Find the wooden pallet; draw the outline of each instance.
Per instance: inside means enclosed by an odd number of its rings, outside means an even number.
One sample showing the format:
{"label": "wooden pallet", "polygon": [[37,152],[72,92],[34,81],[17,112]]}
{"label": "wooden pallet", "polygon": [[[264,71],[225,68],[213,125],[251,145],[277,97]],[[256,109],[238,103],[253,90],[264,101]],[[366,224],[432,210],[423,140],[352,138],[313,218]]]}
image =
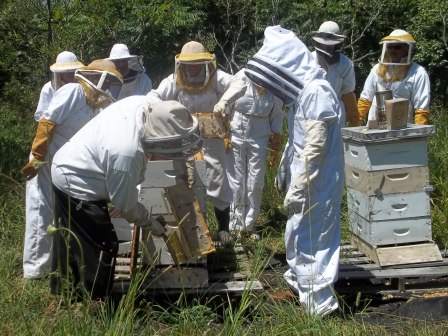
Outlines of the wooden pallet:
{"label": "wooden pallet", "polygon": [[[240,295],[245,291],[259,292],[263,290],[263,286],[259,280],[254,278],[250,273],[248,266],[250,262],[243,248],[239,244],[231,249],[217,249],[217,253],[208,256],[209,259],[207,264],[171,266],[148,268],[143,266],[140,254],[135,262],[136,271],[133,275],[138,279],[142,279],[138,290],[143,294],[151,295],[192,294],[223,294]],[[123,294],[129,291],[131,284],[131,257],[126,255],[117,258],[114,286],[114,293]]]}
{"label": "wooden pallet", "polygon": [[346,292],[361,291],[365,293],[391,294],[406,293],[428,292],[448,289],[448,255],[447,251],[441,251],[442,260],[435,262],[424,262],[396,265],[384,267],[374,262],[368,257],[350,244],[343,244],[341,247],[341,254],[339,268],[339,280],[335,287],[338,292]]}

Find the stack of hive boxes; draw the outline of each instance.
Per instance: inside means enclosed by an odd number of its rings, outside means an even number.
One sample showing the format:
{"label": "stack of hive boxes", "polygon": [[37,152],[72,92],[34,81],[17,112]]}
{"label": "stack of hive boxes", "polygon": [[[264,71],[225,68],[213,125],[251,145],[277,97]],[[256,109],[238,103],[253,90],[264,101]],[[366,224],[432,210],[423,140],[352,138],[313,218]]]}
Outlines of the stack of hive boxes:
{"label": "stack of hive boxes", "polygon": [[432,240],[431,214],[430,210],[428,154],[427,145],[428,137],[435,132],[434,126],[409,124],[407,128],[399,130],[382,130],[359,127],[343,128],[345,167],[349,221],[349,229],[352,234],[352,244],[382,266],[441,260],[440,252]]}

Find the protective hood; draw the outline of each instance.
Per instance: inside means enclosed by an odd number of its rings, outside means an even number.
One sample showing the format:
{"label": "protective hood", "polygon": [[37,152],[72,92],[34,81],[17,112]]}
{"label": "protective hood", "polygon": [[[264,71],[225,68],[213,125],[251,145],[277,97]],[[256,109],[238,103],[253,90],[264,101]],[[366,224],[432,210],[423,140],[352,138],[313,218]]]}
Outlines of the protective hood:
{"label": "protective hood", "polygon": [[312,54],[299,38],[293,32],[278,26],[270,26],[265,29],[265,38],[261,48],[248,63],[244,71],[247,77],[260,86],[265,88],[284,102],[288,106],[294,103],[297,98],[304,87],[313,80],[319,78],[324,78],[323,70],[315,64]]}
{"label": "protective hood", "polygon": [[144,118],[144,126],[141,140],[143,148],[146,154],[159,154],[171,159],[190,157],[202,148],[202,137],[200,133],[197,119],[191,115],[187,108],[178,102],[174,101],[163,101],[149,105],[143,116]]}

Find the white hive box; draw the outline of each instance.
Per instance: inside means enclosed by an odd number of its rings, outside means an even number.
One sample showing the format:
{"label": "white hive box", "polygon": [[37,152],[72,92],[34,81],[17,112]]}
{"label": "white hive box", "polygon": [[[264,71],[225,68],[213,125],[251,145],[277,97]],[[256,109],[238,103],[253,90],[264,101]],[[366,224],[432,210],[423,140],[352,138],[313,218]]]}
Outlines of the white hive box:
{"label": "white hive box", "polygon": [[358,127],[342,128],[342,134],[344,141],[344,149],[345,165],[352,167],[357,168],[363,171],[374,171],[412,167],[421,166],[427,166],[428,159],[427,146],[427,137],[435,132],[435,127],[431,125],[417,125],[409,124],[408,128],[400,130],[389,130],[368,129],[365,127]]}
{"label": "white hive box", "polygon": [[432,236],[431,225],[431,217],[419,217],[400,219],[377,221],[369,221],[355,212],[349,211],[349,221],[350,231],[356,236],[373,248],[402,244],[412,244],[431,241]]}
{"label": "white hive box", "polygon": [[369,221],[397,220],[415,217],[430,217],[430,201],[428,195],[424,191],[416,192],[389,194],[384,194],[376,196],[369,196],[347,186],[347,199],[348,209],[358,214],[362,217]]}
{"label": "white hive box", "polygon": [[402,168],[377,171],[366,171],[347,165],[345,167],[346,185],[367,195],[371,196],[380,194],[387,194],[402,193],[420,191],[426,191],[429,184],[429,170],[428,166]]}

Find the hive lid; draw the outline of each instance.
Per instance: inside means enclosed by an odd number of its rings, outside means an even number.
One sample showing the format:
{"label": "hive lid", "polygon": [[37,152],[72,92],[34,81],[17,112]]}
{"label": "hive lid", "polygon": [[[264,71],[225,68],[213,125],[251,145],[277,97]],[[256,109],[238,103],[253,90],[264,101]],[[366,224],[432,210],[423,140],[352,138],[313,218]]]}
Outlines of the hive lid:
{"label": "hive lid", "polygon": [[344,140],[347,140],[366,143],[369,142],[384,142],[405,140],[413,138],[423,137],[427,137],[435,134],[437,128],[433,125],[408,124],[407,128],[395,130],[379,129],[368,129],[367,126],[350,127],[342,128],[341,133]]}

